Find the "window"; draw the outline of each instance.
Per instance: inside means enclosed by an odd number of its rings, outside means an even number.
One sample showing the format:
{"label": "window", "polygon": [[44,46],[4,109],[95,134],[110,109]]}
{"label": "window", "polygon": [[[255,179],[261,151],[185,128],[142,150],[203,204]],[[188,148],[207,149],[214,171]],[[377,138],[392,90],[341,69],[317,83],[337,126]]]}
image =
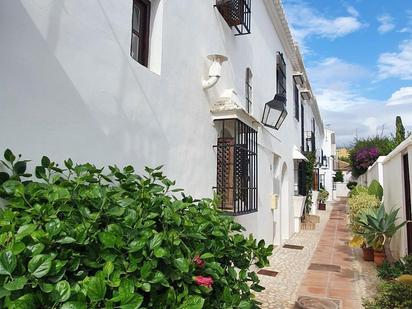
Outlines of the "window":
{"label": "window", "polygon": [[278,52],[277,55],[277,67],[276,71],[277,89],[277,94],[280,94],[286,97],[286,64],[284,60],[283,55],[282,53]]}
{"label": "window", "polygon": [[306,150],[304,148],[305,142],[305,135],[304,118],[304,106],[302,102],[301,104],[301,150],[302,152]]}
{"label": "window", "polygon": [[297,189],[298,195],[306,196],[305,195],[307,194],[306,181],[306,174],[307,170],[306,163],[305,161],[300,161],[298,164],[297,168],[298,180],[298,191]]}
{"label": "window", "polygon": [[321,174],[320,177],[320,188],[324,189],[325,187],[325,174]]}
{"label": "window", "polygon": [[216,126],[219,132],[217,143],[215,146],[217,154],[217,183],[215,189],[220,197],[220,208],[227,213],[235,215],[244,214],[257,211],[257,132],[253,129],[237,119],[216,120]]}
{"label": "window", "polygon": [[134,0],[133,3],[132,26],[131,53],[131,57],[141,64],[147,67],[148,65],[149,39],[150,8],[150,2],[147,0]]}
{"label": "window", "polygon": [[252,109],[252,73],[250,68],[247,68],[246,70],[245,89],[246,107],[247,112],[250,113],[251,113]]}
{"label": "window", "polygon": [[296,120],[299,121],[299,90],[295,82],[294,87],[294,111]]}

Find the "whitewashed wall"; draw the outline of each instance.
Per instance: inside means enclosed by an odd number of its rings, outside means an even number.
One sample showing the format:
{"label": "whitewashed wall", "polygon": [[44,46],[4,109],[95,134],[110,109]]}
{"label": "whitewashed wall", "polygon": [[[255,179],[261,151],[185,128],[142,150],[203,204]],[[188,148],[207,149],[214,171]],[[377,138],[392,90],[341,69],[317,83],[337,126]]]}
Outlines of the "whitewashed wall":
{"label": "whitewashed wall", "polygon": [[[403,173],[403,166],[402,157],[404,154],[408,154],[409,164],[409,174],[412,175],[412,137],[410,137],[389,154],[383,162],[384,195],[384,202],[385,208],[389,210],[399,208],[399,222],[406,220],[405,207],[412,207],[412,205],[405,205],[405,191]],[[396,257],[401,257],[407,255],[407,231],[405,226],[396,234],[391,243],[391,247],[393,252]]]}
{"label": "whitewashed wall", "polygon": [[[44,154],[59,162],[69,157],[78,162],[90,161],[98,165],[116,164],[120,165],[133,164],[139,172],[146,166],[165,165],[165,171],[170,178],[177,179],[177,185],[196,197],[211,196],[216,177],[216,154],[212,147],[216,143],[217,133],[209,110],[210,106],[225,89],[233,88],[243,100],[245,71],[249,66],[253,73],[253,116],[260,120],[265,103],[274,97],[276,89],[276,51],[285,52],[287,66],[288,108],[289,115],[279,131],[256,126],[259,131],[259,212],[237,218],[251,232],[270,243],[283,241],[291,236],[294,230],[292,199],[293,189],[293,145],[300,146],[300,126],[293,116],[293,92],[292,67],[265,5],[272,1],[253,1],[252,34],[244,36],[235,36],[214,7],[212,0],[153,1],[152,35],[149,69],[140,65],[129,56],[130,47],[132,0],[91,0],[87,1],[65,0],[2,0],[0,4],[0,105],[0,149],[10,148],[37,162]],[[210,63],[205,57],[213,52],[228,56],[229,61],[223,64],[222,77],[217,86],[208,91],[202,91],[201,80],[206,78]],[[280,196],[279,210],[271,210],[271,195],[277,192]],[[306,129],[310,130],[312,107],[306,103],[307,124]]]}

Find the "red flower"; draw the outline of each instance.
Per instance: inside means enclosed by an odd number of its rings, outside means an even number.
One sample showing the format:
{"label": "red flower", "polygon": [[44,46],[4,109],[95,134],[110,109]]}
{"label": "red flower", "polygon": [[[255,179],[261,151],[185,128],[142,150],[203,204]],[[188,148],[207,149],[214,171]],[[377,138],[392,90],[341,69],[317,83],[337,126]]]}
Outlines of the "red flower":
{"label": "red flower", "polygon": [[194,280],[198,286],[204,286],[210,288],[211,288],[213,283],[213,279],[210,277],[196,276],[195,275]]}
{"label": "red flower", "polygon": [[197,256],[194,257],[193,261],[199,268],[203,268],[205,265],[205,261],[200,258],[201,257],[197,255]]}

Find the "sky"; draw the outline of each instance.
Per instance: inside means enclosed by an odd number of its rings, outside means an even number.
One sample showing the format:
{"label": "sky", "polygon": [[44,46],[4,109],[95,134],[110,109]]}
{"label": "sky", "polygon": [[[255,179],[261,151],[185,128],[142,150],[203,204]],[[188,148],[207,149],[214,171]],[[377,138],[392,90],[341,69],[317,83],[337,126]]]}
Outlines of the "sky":
{"label": "sky", "polygon": [[325,126],[335,131],[338,146],[350,146],[355,137],[361,138],[369,136],[394,134],[395,130],[395,117],[400,115],[407,130],[412,130],[412,0],[283,0],[283,4],[292,33],[302,52],[308,76],[322,114]]}

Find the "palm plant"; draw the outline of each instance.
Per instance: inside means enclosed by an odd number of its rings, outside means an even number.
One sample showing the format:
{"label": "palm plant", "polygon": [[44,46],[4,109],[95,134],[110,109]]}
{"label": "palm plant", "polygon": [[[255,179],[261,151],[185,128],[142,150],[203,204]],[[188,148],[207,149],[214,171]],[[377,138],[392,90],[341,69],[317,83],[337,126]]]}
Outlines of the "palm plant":
{"label": "palm plant", "polygon": [[395,262],[390,249],[390,242],[395,233],[406,224],[407,220],[397,225],[396,222],[398,219],[397,214],[398,216],[399,209],[394,209],[386,212],[383,203],[379,208],[366,210],[360,213],[355,222],[360,225],[363,229],[361,236],[365,239],[367,243],[371,244],[375,250],[384,250],[387,259],[389,263]]}

